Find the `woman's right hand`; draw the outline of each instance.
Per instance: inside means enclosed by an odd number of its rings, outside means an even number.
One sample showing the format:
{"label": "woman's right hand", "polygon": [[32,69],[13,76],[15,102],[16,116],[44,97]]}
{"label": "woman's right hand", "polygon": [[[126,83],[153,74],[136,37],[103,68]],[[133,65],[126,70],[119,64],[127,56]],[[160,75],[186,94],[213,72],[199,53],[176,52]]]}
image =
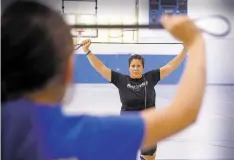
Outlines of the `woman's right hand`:
{"label": "woman's right hand", "polygon": [[85,53],[89,52],[89,48],[91,44],[91,43],[90,39],[87,39],[82,41],[82,46],[83,50]]}

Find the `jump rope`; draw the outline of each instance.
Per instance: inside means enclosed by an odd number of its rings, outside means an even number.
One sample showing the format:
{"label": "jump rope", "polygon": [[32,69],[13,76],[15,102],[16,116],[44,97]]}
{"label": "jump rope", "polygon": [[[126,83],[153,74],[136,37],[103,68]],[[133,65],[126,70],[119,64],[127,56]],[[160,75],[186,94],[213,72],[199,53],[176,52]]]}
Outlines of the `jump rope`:
{"label": "jump rope", "polygon": [[[199,22],[203,20],[211,20],[213,19],[220,20],[226,23],[227,27],[227,29],[220,33],[216,32],[209,31],[208,29],[204,29],[203,27],[197,26],[201,32],[202,32],[213,37],[221,38],[227,36],[231,31],[231,23],[229,20],[229,19],[222,15],[211,15],[209,16],[201,17],[193,19],[194,22]],[[159,24],[155,25],[73,25],[70,27],[75,28],[95,28],[100,29],[117,28],[131,28],[148,29],[163,29],[163,28],[162,24]],[[81,47],[82,47],[82,44],[76,44],[74,49],[77,50]],[[103,43],[108,44],[108,42],[91,42],[94,43],[99,43],[99,44]],[[147,43],[130,43],[133,44],[149,44]],[[180,43],[173,43],[176,44],[182,44]],[[125,44],[127,43],[122,43]],[[167,43],[162,43],[165,44]]]}

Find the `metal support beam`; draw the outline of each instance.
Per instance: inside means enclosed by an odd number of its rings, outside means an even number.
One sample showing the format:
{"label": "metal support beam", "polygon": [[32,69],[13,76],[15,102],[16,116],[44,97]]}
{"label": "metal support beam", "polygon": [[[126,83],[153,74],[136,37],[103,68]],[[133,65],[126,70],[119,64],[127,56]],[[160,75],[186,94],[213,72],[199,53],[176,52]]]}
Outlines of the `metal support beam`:
{"label": "metal support beam", "polygon": [[[167,44],[173,45],[171,44],[176,45],[180,44],[180,45],[184,43],[141,43],[137,42],[137,43],[132,42],[134,43],[128,42],[130,43],[124,42],[91,42],[94,44],[116,44],[127,45],[131,44],[146,45],[146,44],[153,45],[157,44],[162,45],[169,45]],[[74,50],[77,50],[83,46],[81,44],[77,44],[75,45],[74,46]]]}

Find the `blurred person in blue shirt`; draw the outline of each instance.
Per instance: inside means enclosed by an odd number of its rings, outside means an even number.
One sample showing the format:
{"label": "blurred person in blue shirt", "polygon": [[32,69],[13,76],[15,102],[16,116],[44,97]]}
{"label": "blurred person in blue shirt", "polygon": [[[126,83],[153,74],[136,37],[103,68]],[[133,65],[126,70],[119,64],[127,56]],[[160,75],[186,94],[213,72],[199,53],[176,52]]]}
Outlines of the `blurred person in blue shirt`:
{"label": "blurred person in blue shirt", "polygon": [[3,160],[51,160],[62,159],[95,160],[136,160],[138,149],[143,148],[147,149],[155,145],[155,143],[184,129],[195,122],[199,112],[203,97],[205,87],[206,75],[205,52],[204,41],[200,32],[189,18],[185,16],[163,16],[162,23],[166,30],[171,33],[174,37],[183,42],[188,49],[189,55],[186,67],[177,92],[174,99],[168,106],[158,110],[150,109],[129,115],[117,116],[108,116],[98,117],[86,115],[66,116],[61,112],[62,102],[67,88],[72,81],[73,67],[73,42],[69,27],[65,22],[60,14],[45,6],[39,3],[27,1],[17,1],[8,7],[2,15],[2,35],[1,39],[2,43],[2,81],[1,85],[2,91],[1,101],[2,113],[2,154]]}

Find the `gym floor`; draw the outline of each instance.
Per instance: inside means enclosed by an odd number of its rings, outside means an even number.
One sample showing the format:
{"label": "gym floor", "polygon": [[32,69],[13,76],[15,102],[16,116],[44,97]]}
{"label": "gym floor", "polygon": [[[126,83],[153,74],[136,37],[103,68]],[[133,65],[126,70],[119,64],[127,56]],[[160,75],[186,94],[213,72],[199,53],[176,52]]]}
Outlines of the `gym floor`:
{"label": "gym floor", "polygon": [[[178,134],[159,142],[157,155],[156,159],[170,159],[203,160],[234,160],[234,97],[233,99],[234,91],[234,86],[219,86],[211,85],[207,87],[206,93],[201,112],[198,119],[195,124]],[[75,85],[71,91],[74,95],[73,100],[65,106],[65,113],[70,114],[93,114],[98,115],[115,114],[119,114],[121,104],[118,95],[118,91],[113,84],[83,84],[79,85]],[[159,85],[155,87],[157,96],[156,101],[157,108],[163,107],[170,102],[174,95],[176,90],[177,85]]]}

